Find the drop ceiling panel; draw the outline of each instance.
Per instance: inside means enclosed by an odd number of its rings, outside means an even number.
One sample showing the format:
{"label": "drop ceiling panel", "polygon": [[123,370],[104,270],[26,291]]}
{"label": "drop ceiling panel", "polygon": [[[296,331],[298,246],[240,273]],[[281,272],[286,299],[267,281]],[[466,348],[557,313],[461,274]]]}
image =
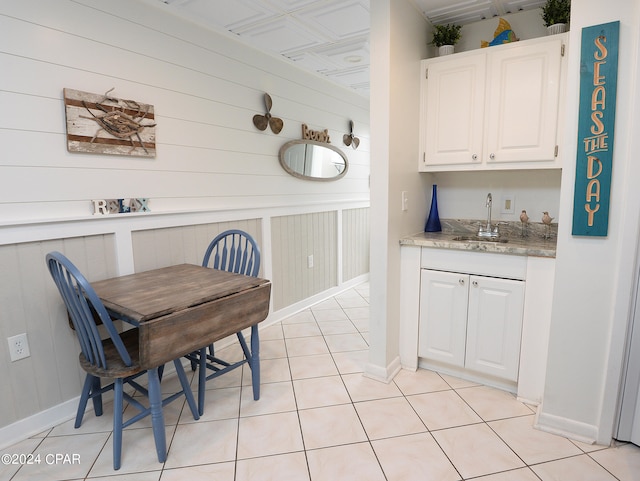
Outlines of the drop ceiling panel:
{"label": "drop ceiling panel", "polygon": [[[215,30],[223,29],[233,33],[260,50],[281,54],[302,68],[321,74],[336,82],[367,95],[369,90],[369,48],[370,0],[157,0],[171,13]],[[462,25],[499,15],[542,6],[546,0],[411,0],[432,24],[456,23]]]}

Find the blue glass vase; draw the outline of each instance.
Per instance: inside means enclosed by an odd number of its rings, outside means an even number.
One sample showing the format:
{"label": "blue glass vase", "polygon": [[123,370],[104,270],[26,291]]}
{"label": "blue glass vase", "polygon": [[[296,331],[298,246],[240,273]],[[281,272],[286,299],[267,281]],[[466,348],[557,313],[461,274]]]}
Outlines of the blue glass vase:
{"label": "blue glass vase", "polygon": [[429,215],[425,227],[424,232],[439,232],[442,230],[438,212],[437,201],[437,186],[435,183],[432,187],[432,194],[431,205]]}

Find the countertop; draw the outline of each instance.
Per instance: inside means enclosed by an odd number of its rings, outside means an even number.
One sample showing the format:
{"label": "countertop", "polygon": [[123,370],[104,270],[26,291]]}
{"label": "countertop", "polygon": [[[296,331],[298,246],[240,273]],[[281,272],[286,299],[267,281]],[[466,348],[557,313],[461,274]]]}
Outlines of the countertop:
{"label": "countertop", "polygon": [[[557,224],[552,224],[549,228],[541,223],[529,223],[524,231],[521,222],[499,222],[500,235],[499,240],[481,240],[475,237],[479,224],[486,224],[487,221],[462,219],[441,219],[442,232],[420,232],[400,239],[400,245],[495,253],[511,255],[545,257],[556,257]],[[453,240],[457,237],[463,237],[467,240]]]}

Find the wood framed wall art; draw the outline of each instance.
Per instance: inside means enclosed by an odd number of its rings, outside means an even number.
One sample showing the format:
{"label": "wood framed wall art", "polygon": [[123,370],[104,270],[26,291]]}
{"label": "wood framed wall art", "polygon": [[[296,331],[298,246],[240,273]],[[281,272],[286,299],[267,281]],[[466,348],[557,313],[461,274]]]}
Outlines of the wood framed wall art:
{"label": "wood framed wall art", "polygon": [[110,95],[112,89],[103,94],[94,94],[65,88],[64,93],[67,133],[67,147],[70,152],[77,152],[148,157],[155,157],[156,150],[155,141],[155,129],[156,125],[153,105],[145,104],[132,100],[120,99]]}

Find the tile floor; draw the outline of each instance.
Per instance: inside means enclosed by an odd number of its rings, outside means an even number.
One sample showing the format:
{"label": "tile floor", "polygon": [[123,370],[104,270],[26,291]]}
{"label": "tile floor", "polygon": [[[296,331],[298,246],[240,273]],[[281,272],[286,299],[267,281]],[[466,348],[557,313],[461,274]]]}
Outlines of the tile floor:
{"label": "tile floor", "polygon": [[[587,445],[532,429],[534,409],[517,401],[512,394],[429,371],[402,372],[388,385],[363,377],[362,370],[367,358],[368,322],[368,285],[359,286],[261,331],[262,377],[261,400],[253,402],[248,373],[239,369],[209,383],[204,416],[196,423],[181,399],[165,408],[169,451],[166,463],[157,463],[149,420],[141,421],[125,431],[122,469],[113,472],[110,403],[105,406],[105,415],[98,419],[89,411],[80,429],[74,429],[70,421],[4,450],[1,454],[63,454],[79,456],[79,462],[16,466],[0,464],[0,480],[52,480],[167,481],[192,480],[239,481],[445,481],[466,480],[495,481],[640,481],[640,447],[623,443],[610,448]],[[176,384],[175,376],[167,376],[162,387],[169,393]],[[236,356],[240,353],[235,347],[226,349]]]}

